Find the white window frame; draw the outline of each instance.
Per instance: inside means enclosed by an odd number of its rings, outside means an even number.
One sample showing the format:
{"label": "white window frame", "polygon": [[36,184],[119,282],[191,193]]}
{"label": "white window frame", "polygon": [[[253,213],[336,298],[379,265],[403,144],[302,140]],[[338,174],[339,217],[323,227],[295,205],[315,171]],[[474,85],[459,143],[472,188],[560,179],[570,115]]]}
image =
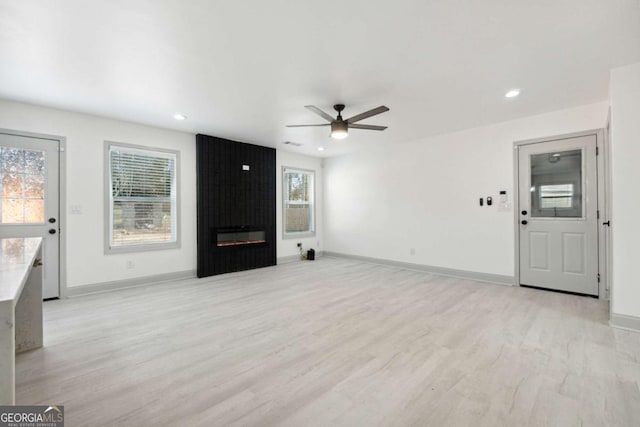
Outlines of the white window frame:
{"label": "white window frame", "polygon": [[[282,183],[282,233],[284,239],[292,239],[310,237],[314,237],[316,234],[316,175],[315,170],[306,169],[294,167],[283,166],[281,175]],[[312,206],[310,224],[311,222],[310,231],[292,232],[286,232],[286,210],[288,199],[288,193],[287,182],[284,175],[288,172],[301,173],[311,175],[312,179],[312,185],[311,192],[312,200],[309,204]]]}
{"label": "white window frame", "polygon": [[[105,141],[104,146],[104,150],[105,194],[105,254],[139,252],[180,248],[180,193],[179,189],[180,169],[180,151],[174,150],[162,149],[110,141]],[[172,185],[172,218],[176,218],[173,229],[173,240],[168,242],[156,242],[118,246],[112,246],[113,226],[113,202],[111,167],[111,154],[112,148],[119,149],[133,153],[137,153],[148,156],[154,156],[175,159],[174,168],[174,177]]]}

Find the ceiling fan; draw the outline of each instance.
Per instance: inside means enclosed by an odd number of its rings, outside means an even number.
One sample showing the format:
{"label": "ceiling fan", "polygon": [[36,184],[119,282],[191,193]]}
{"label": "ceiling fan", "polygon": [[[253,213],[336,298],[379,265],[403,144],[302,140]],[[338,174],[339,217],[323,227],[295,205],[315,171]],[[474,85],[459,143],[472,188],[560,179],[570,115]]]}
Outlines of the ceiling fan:
{"label": "ceiling fan", "polygon": [[347,137],[349,129],[359,129],[381,131],[385,130],[387,126],[368,125],[355,123],[367,118],[389,111],[389,107],[381,106],[359,114],[347,119],[343,119],[341,113],[345,109],[345,104],[337,104],[332,107],[337,111],[338,115],[335,119],[330,115],[318,108],[312,105],[304,106],[306,108],[322,117],[331,123],[321,124],[297,125],[287,125],[287,127],[310,127],[331,126],[331,137],[337,139],[343,139]]}

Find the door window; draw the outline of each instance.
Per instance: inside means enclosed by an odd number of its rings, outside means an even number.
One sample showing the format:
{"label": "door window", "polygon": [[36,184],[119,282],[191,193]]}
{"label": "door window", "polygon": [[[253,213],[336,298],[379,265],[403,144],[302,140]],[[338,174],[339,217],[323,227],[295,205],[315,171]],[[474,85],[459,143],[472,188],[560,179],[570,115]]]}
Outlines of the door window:
{"label": "door window", "polygon": [[44,203],[45,195],[45,153],[41,151],[22,149],[10,147],[0,147],[0,224],[25,224],[44,223],[45,211]]}
{"label": "door window", "polygon": [[582,174],[582,149],[568,151],[534,154],[530,156],[531,202],[531,217],[566,217],[570,218],[583,217]]}

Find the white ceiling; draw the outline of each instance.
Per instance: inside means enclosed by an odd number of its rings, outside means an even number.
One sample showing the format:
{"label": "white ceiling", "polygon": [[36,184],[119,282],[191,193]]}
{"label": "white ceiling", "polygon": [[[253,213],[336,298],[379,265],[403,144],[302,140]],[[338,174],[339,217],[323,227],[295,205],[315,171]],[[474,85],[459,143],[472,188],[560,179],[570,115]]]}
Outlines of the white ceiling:
{"label": "white ceiling", "polygon": [[[404,141],[608,99],[608,69],[640,61],[640,0],[350,0],[192,1],[170,0],[0,0],[0,97],[85,112],[152,125],[213,135],[315,155],[331,156],[373,144]],[[286,129],[285,124],[322,123],[321,119],[302,107],[311,103],[333,114],[331,107],[336,102],[346,103],[345,118],[384,103],[391,111],[362,122],[390,126],[385,132],[351,130],[349,138],[339,142],[328,138],[328,128]],[[503,94],[512,87],[523,88],[519,98],[507,100]],[[183,123],[171,118],[176,111],[189,116]],[[304,144],[298,148],[281,145],[287,140]],[[328,148],[322,154],[316,150],[321,144]]]}

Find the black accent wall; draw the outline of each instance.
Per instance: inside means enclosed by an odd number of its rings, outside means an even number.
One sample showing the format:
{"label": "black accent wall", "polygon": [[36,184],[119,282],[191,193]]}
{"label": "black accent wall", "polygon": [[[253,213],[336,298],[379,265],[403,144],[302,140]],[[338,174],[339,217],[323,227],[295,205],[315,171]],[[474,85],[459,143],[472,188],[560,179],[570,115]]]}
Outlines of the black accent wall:
{"label": "black accent wall", "polygon": [[[199,134],[196,137],[197,197],[197,276],[202,277],[269,266],[276,265],[276,149],[231,141],[220,138]],[[249,231],[265,229],[266,243],[219,247],[215,244],[218,230],[245,230]],[[243,165],[248,165],[251,170],[243,171]]]}

